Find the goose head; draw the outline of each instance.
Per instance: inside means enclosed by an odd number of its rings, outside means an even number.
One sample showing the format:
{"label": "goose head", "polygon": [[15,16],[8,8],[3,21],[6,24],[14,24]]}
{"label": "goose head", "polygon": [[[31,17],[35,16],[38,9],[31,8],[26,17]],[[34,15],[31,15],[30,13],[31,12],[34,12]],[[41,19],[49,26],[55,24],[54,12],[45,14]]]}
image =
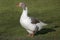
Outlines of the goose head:
{"label": "goose head", "polygon": [[26,8],[26,4],[22,2],[16,4],[17,6],[22,8],[25,9]]}

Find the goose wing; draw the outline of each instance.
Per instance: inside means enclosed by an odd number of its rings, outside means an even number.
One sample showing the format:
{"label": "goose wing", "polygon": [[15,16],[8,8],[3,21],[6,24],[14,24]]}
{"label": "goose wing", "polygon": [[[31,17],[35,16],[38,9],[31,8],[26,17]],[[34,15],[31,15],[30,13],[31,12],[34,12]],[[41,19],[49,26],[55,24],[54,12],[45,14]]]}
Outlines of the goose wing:
{"label": "goose wing", "polygon": [[31,17],[31,23],[34,24],[40,23],[40,20],[36,18]]}

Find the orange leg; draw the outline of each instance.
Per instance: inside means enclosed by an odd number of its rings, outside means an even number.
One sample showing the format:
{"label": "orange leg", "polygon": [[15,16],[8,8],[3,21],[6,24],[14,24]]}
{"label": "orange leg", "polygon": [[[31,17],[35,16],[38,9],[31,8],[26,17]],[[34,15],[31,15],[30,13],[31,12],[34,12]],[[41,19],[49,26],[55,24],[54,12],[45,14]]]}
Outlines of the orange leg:
{"label": "orange leg", "polygon": [[31,33],[33,34],[28,34],[29,37],[34,37],[35,32]]}
{"label": "orange leg", "polygon": [[34,37],[34,33],[33,34],[32,32],[31,37]]}
{"label": "orange leg", "polygon": [[30,34],[26,35],[29,37],[32,35]]}

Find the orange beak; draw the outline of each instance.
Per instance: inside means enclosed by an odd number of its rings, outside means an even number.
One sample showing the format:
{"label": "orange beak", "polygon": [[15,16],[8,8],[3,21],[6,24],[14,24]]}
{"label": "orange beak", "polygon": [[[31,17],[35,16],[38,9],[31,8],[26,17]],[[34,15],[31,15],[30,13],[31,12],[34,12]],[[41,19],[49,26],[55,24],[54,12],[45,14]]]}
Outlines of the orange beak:
{"label": "orange beak", "polygon": [[19,7],[19,3],[17,3],[16,6]]}

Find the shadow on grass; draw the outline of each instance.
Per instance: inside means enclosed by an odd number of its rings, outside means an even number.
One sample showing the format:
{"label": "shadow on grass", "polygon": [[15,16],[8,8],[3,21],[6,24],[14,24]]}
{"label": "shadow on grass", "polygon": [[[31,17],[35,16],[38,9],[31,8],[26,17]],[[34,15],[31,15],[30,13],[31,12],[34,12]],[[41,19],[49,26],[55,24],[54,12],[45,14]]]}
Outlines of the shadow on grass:
{"label": "shadow on grass", "polygon": [[59,28],[60,26],[56,26],[53,28]]}
{"label": "shadow on grass", "polygon": [[57,30],[50,28],[44,28],[42,29],[35,34],[36,35],[43,34],[47,34],[49,32],[53,32]]}

